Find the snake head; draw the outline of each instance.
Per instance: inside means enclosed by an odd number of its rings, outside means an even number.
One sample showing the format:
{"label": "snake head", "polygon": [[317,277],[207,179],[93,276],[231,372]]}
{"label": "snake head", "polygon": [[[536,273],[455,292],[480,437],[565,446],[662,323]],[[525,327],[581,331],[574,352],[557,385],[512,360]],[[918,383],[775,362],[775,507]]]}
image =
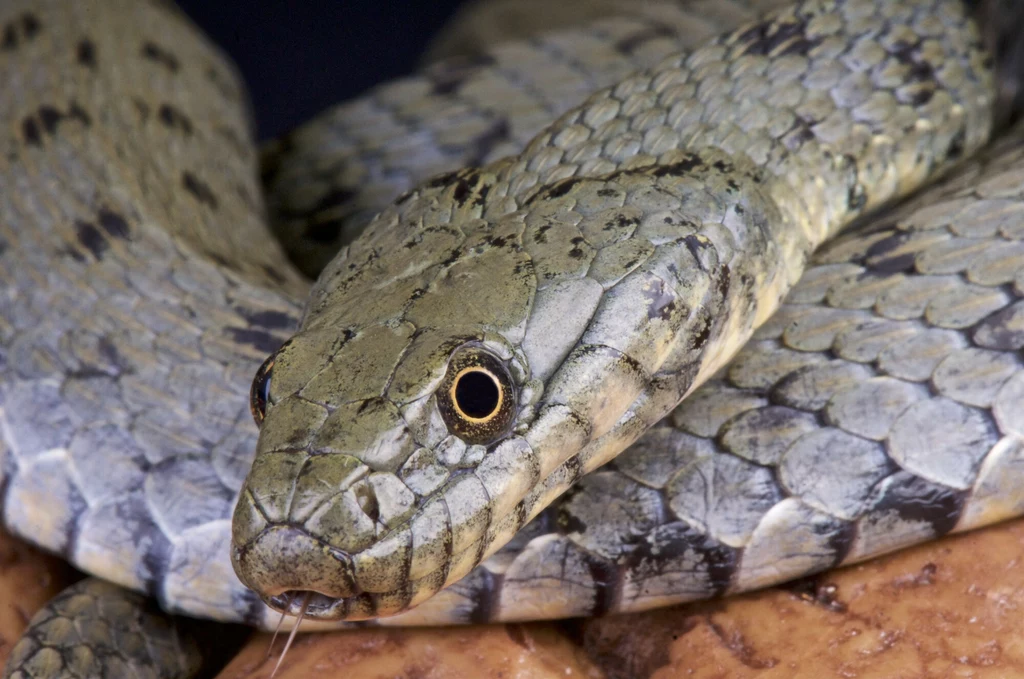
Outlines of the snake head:
{"label": "snake head", "polygon": [[[481,177],[455,174],[400,208],[421,215],[415,222],[385,213],[323,272],[313,289],[302,328],[261,369],[254,384],[253,404],[261,429],[256,457],[234,513],[232,558],[238,577],[276,610],[294,612],[305,601],[307,616],[322,619],[365,619],[404,612],[462,578],[579,477],[619,453],[677,402],[699,368],[698,357],[711,330],[702,303],[721,299],[714,248],[705,237],[676,238],[658,246],[635,236],[646,210],[653,229],[698,224],[703,215],[652,210],[650,191],[633,190],[644,178],[570,182],[541,194],[535,203],[492,220],[480,218]],[[699,183],[677,189],[701,196]]]}

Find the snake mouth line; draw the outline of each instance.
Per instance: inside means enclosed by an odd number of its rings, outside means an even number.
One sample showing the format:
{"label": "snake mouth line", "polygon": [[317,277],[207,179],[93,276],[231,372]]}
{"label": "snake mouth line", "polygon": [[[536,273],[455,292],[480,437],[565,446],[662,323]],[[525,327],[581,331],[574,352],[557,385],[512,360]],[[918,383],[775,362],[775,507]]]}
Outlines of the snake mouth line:
{"label": "snake mouth line", "polygon": [[345,600],[333,597],[311,590],[288,590],[283,593],[265,598],[265,603],[277,612],[292,616],[298,616],[305,605],[304,617],[310,619],[337,619],[337,609],[344,604]]}

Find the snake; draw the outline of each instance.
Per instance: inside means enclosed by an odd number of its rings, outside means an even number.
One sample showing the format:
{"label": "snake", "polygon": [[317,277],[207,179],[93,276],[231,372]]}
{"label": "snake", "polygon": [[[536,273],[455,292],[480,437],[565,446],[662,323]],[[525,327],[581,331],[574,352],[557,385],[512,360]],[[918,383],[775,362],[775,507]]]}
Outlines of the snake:
{"label": "snake", "polygon": [[[972,11],[962,0],[806,0],[750,20],[690,50],[662,12],[608,17],[438,65],[316,119],[266,150],[261,180],[244,89],[230,62],[170,3],[153,0],[81,2],[6,2],[0,12],[1,116],[7,123],[0,147],[0,495],[4,525],[93,575],[40,612],[12,654],[5,676],[120,676],[131,663],[151,663],[153,676],[189,676],[191,643],[138,604],[188,616],[267,627],[300,611],[312,629],[367,621],[408,626],[547,619],[642,610],[758,588],[1024,513],[1024,390],[1022,130],[1012,130],[979,156],[998,122],[1001,87]],[[321,246],[313,285],[285,257]],[[868,216],[937,180],[938,184],[873,221]],[[380,145],[402,125],[417,132],[396,146]]]}

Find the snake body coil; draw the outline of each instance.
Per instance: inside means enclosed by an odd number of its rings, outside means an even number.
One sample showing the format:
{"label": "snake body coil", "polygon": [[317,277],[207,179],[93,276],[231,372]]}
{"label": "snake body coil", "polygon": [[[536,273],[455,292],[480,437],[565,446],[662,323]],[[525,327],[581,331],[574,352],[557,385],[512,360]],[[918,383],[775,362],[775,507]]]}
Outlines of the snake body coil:
{"label": "snake body coil", "polygon": [[[9,132],[2,140],[0,224],[0,451],[4,524],[99,576],[156,596],[166,610],[260,624],[306,603],[309,617],[414,624],[547,618],[641,609],[758,587],[1021,513],[1020,240],[1023,198],[1012,180],[1017,149],[996,151],[889,221],[830,242],[801,280],[812,252],[859,216],[913,190],[987,141],[993,116],[994,82],[975,28],[958,0],[803,2],[602,89],[543,130],[520,153],[429,179],[386,207],[323,271],[300,314],[302,283],[265,231],[239,88],[221,56],[163,3],[11,4],[0,11],[0,77],[14,95],[0,102]],[[330,124],[319,120],[272,152],[268,178],[281,186],[322,171],[302,144]],[[276,213],[293,219],[302,203],[330,212],[343,198],[315,201],[300,193],[271,201]],[[257,447],[244,392],[265,355],[252,395],[261,428]],[[23,658],[47,644],[33,639]]]}
{"label": "snake body coil", "polygon": [[[959,3],[924,3],[899,10],[869,2],[830,4],[803,3],[598,92],[537,136],[520,155],[437,178],[400,198],[324,270],[312,291],[301,330],[275,354],[257,456],[235,513],[233,561],[241,579],[279,609],[313,591],[307,614],[314,618],[365,618],[400,613],[461,579],[581,476],[611,460],[723,365],[770,315],[799,276],[810,251],[862,212],[911,190],[947,159],[974,147],[987,134],[993,84]],[[506,399],[487,421],[457,413],[460,367],[486,367]],[[455,467],[422,483],[422,469]],[[909,44],[906,36],[936,36]]]}

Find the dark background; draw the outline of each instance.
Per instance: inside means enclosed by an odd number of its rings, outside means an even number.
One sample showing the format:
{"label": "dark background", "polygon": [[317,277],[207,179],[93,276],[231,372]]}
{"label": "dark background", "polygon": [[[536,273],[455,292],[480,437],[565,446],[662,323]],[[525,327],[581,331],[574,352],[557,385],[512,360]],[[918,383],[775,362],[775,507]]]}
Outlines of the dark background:
{"label": "dark background", "polygon": [[255,106],[259,138],[264,139],[281,134],[330,105],[355,96],[377,83],[412,72],[427,42],[454,10],[460,0],[347,0],[276,2],[224,0],[178,0],[178,4],[233,58],[243,72]]}

